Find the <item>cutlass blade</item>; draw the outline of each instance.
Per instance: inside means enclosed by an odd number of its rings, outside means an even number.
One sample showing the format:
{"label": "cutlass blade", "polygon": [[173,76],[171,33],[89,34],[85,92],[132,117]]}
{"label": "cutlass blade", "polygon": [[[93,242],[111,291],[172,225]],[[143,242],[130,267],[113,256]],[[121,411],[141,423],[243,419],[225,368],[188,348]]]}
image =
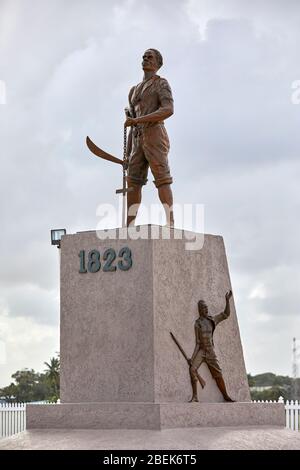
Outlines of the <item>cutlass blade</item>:
{"label": "cutlass blade", "polygon": [[103,159],[119,164],[123,166],[124,162],[120,159],[108,153],[101,149],[87,136],[86,138],[86,142],[87,146],[92,153],[97,156]]}

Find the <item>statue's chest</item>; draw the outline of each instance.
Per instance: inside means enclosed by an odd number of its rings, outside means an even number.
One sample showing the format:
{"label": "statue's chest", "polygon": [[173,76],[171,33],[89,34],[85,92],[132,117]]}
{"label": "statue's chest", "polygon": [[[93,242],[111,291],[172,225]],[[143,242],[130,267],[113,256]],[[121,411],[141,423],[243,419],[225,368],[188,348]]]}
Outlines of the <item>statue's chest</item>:
{"label": "statue's chest", "polygon": [[202,318],[197,320],[197,325],[200,331],[200,335],[208,337],[208,336],[212,336],[213,332],[213,326],[212,321],[206,318]]}
{"label": "statue's chest", "polygon": [[158,99],[158,94],[155,86],[153,83],[148,86],[143,86],[140,84],[136,86],[132,96],[131,102],[134,107],[142,107],[148,104],[156,104]]}

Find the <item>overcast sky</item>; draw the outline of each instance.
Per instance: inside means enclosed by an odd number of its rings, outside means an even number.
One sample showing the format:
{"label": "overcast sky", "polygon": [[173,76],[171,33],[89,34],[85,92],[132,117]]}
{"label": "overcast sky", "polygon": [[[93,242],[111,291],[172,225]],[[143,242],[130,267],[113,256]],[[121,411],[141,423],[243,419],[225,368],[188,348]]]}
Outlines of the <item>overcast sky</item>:
{"label": "overcast sky", "polygon": [[[171,142],[170,163],[174,181],[173,190],[176,203],[205,204],[205,232],[224,236],[243,346],[247,371],[253,374],[269,371],[292,375],[292,336],[300,337],[300,251],[299,247],[300,105],[292,104],[293,82],[300,79],[299,45],[300,41],[300,3],[296,0],[206,0],[0,0],[0,73],[2,100],[0,106],[1,204],[0,323],[0,386],[9,384],[12,372],[25,367],[43,370],[43,364],[59,349],[59,265],[58,250],[50,245],[50,229],[64,227],[70,232],[93,229],[97,226],[96,208],[100,202],[116,204],[115,189],[121,184],[120,169],[101,162],[88,153],[84,143],[87,134],[108,151],[121,157],[123,112],[130,87],[141,80],[141,54],[149,47],[159,48],[164,58],[164,65],[159,74],[169,80],[174,95],[175,113],[166,123]],[[147,204],[157,201],[157,193],[150,179],[144,193]]]}

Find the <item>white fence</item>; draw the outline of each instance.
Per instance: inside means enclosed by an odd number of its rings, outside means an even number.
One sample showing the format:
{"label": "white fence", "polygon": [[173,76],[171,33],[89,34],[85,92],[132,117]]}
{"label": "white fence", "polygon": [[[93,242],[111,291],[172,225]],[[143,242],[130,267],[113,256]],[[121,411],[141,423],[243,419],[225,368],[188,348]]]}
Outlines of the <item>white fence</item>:
{"label": "white fence", "polygon": [[[286,428],[297,431],[300,431],[300,416],[299,418],[300,410],[300,404],[298,400],[294,401],[293,400],[289,401],[287,400],[285,404],[285,406]],[[258,403],[277,403],[276,401],[272,402],[271,400],[269,401],[254,400],[253,402]],[[284,403],[284,399],[281,396],[278,400],[278,403]]]}
{"label": "white fence", "polygon": [[299,404],[297,399],[295,402],[293,400],[289,401],[287,401],[285,405],[286,415],[286,427],[293,430],[299,431],[300,429],[299,425],[300,421],[299,417],[300,411],[300,402]]}
{"label": "white fence", "polygon": [[14,403],[10,404],[0,404],[0,438],[7,437],[20,432],[26,429],[26,404],[22,403]]}
{"label": "white fence", "polygon": [[[14,403],[12,404],[0,404],[0,438],[7,437],[25,430],[26,428],[26,403]],[[297,431],[300,431],[300,403],[297,401],[290,400],[292,401],[286,401],[285,406],[286,424],[286,428]],[[252,401],[258,403],[273,403],[277,401],[259,401]],[[278,403],[284,403],[283,398],[279,398]],[[53,403],[52,406],[56,406]]]}

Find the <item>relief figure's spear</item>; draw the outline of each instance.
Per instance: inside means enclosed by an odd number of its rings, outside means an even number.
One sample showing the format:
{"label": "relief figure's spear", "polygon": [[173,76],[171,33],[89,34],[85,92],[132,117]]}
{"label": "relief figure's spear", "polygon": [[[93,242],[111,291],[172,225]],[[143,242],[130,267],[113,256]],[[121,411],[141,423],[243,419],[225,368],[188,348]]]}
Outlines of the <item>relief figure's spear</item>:
{"label": "relief figure's spear", "polygon": [[[170,334],[173,340],[188,363],[189,363],[189,360],[186,354],[178,341],[175,337],[171,331]],[[196,370],[195,374],[196,373],[197,378],[200,383],[202,388],[204,388],[206,384],[205,380],[201,377],[199,373]]]}

